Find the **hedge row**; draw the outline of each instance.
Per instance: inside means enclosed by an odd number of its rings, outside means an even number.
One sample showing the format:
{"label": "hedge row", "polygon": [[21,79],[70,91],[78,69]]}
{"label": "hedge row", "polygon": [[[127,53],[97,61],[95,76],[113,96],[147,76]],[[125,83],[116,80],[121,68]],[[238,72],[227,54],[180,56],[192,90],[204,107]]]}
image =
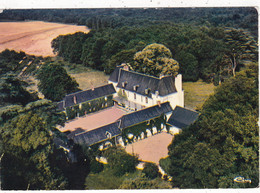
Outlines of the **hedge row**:
{"label": "hedge row", "polygon": [[98,111],[105,108],[113,106],[113,95],[110,95],[106,97],[103,97],[95,99],[85,102],[81,104],[81,108],[77,105],[71,107],[67,107],[66,110],[67,119],[69,120],[73,119],[78,116],[83,116],[90,113]]}

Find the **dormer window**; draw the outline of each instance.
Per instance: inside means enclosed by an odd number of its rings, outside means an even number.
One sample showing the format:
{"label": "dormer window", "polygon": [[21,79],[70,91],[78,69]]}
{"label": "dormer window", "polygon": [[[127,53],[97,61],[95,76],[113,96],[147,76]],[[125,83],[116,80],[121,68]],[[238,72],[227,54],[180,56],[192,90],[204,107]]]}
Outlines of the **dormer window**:
{"label": "dormer window", "polygon": [[110,138],[111,140],[112,136],[110,132],[106,131],[106,136],[109,140]]}
{"label": "dormer window", "polygon": [[127,81],[123,81],[125,82],[122,82],[122,87],[125,88],[127,83]]}
{"label": "dormer window", "polygon": [[134,85],[133,88],[134,91],[137,91],[137,88],[140,86],[138,85]]}
{"label": "dormer window", "polygon": [[159,96],[159,91],[155,91],[156,98],[157,97]]}
{"label": "dormer window", "polygon": [[150,88],[146,88],[145,90],[145,94],[148,95],[150,91]]}

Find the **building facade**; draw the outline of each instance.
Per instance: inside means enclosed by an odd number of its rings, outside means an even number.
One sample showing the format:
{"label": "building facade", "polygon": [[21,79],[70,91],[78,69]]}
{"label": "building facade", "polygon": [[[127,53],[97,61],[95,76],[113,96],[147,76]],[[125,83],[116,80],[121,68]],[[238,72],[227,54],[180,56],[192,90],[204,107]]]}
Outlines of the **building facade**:
{"label": "building facade", "polygon": [[177,105],[179,106],[184,107],[184,92],[182,88],[182,75],[180,74],[175,77],[170,75],[166,76],[163,76],[159,78],[139,73],[129,70],[129,67],[125,64],[121,64],[123,65],[117,67],[111,75],[108,82],[113,84],[117,93],[114,97],[117,102],[121,104],[127,108],[134,110],[138,110],[166,102],[170,102],[170,104],[174,109]]}

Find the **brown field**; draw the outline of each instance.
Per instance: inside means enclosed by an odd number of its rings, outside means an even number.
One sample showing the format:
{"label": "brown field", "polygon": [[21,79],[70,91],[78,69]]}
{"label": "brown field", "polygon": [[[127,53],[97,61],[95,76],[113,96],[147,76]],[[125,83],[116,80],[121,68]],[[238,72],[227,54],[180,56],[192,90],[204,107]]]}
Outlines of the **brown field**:
{"label": "brown field", "polygon": [[140,160],[144,161],[153,162],[157,164],[159,164],[159,160],[164,157],[168,156],[168,145],[172,142],[173,136],[170,134],[163,132],[158,134],[157,134],[139,141],[128,145],[126,147],[126,151],[131,154],[138,154]]}
{"label": "brown field", "polygon": [[89,31],[88,27],[82,26],[70,25],[44,22],[40,21],[31,21],[27,22],[0,22],[0,52],[6,49],[12,49],[18,51],[23,51],[29,54],[37,56],[55,56],[52,50],[51,45],[51,41],[58,36],[61,35],[73,33],[80,31],[88,33]]}

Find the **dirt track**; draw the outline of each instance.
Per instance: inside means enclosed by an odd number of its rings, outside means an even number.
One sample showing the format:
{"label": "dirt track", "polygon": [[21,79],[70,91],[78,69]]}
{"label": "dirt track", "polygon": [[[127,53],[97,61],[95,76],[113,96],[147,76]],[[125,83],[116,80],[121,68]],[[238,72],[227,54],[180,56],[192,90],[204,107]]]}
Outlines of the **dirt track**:
{"label": "dirt track", "polygon": [[3,51],[5,49],[13,49],[17,51],[23,51],[29,54],[39,56],[54,56],[51,46],[51,41],[56,37],[60,35],[68,34],[73,33],[80,31],[87,33],[90,31],[84,26],[68,25],[64,24],[52,23],[37,21],[29,22],[0,22],[0,51]]}

